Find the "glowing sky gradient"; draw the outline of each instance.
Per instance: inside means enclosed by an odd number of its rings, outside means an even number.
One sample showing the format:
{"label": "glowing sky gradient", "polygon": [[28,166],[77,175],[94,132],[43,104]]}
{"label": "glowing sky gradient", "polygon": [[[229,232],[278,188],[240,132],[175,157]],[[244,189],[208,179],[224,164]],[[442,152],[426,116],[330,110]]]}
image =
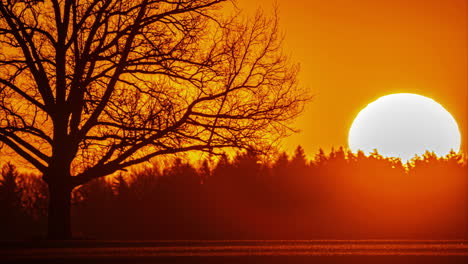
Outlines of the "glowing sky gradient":
{"label": "glowing sky gradient", "polygon": [[285,52],[301,64],[300,83],[309,89],[315,97],[301,117],[296,121],[296,125],[302,132],[285,140],[282,146],[290,152],[298,144],[302,144],[308,154],[313,155],[320,146],[327,150],[334,146],[347,146],[348,131],[355,117],[364,106],[385,95],[396,93],[416,93],[432,98],[446,108],[458,122],[462,136],[462,148],[466,153],[468,134],[468,52],[468,29],[467,25],[468,1],[464,0],[381,0],[305,0],[301,1],[269,0],[252,1],[248,0],[237,0],[237,5],[245,14],[253,13],[259,6],[268,13],[277,1],[282,31],[285,33]]}

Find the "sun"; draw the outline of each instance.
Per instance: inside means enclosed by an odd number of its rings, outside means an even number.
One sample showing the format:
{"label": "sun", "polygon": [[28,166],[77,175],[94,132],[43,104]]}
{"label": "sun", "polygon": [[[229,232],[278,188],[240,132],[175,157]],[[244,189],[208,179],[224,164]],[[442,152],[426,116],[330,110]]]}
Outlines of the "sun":
{"label": "sun", "polygon": [[354,120],[349,131],[348,141],[351,151],[356,152],[361,149],[366,154],[373,152],[375,148],[382,155],[386,157],[399,157],[404,163],[416,155],[421,155],[428,151],[434,152],[437,156],[445,156],[452,150],[458,153],[461,143],[461,137],[457,123],[451,114],[441,105],[432,99],[424,96],[408,93],[400,93],[383,96],[371,103],[361,110]]}

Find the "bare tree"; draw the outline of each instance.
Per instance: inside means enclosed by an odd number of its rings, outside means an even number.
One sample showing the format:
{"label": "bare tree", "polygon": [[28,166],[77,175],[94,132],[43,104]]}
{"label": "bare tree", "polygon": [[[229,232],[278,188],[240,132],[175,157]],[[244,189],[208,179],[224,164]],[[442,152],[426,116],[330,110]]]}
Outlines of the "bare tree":
{"label": "bare tree", "polygon": [[259,13],[251,20],[241,20],[235,17],[223,18],[217,10],[224,0],[131,0],[61,0],[39,1],[1,0],[0,5],[0,143],[26,160],[41,172],[49,190],[49,212],[48,235],[51,239],[70,238],[70,197],[72,189],[93,179],[105,176],[160,155],[196,150],[200,151],[215,152],[228,147],[245,148],[253,144],[267,143],[287,131],[288,122],[300,112],[306,97],[296,84],[297,66],[290,63],[281,51],[281,43],[276,14],[270,18]]}

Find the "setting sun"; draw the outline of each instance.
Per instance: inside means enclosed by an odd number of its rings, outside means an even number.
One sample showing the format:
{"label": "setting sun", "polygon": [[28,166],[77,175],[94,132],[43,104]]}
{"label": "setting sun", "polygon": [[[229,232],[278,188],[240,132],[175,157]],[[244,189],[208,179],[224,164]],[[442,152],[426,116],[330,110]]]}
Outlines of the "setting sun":
{"label": "setting sun", "polygon": [[361,110],[354,120],[349,132],[349,146],[353,152],[361,150],[368,154],[376,149],[382,155],[388,157],[400,157],[404,163],[416,155],[422,155],[427,151],[431,151],[440,156],[445,156],[452,150],[458,152],[460,148],[461,138],[458,126],[455,120],[449,112],[441,105],[430,98],[415,94],[405,93],[401,93],[384,96],[371,103]]}

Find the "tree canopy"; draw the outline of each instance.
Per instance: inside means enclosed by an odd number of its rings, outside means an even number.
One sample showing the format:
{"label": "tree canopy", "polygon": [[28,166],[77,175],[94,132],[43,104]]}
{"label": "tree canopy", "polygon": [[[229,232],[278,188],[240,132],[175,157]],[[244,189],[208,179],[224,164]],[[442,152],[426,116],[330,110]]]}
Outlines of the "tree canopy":
{"label": "tree canopy", "polygon": [[0,38],[2,53],[0,59],[1,111],[0,140],[42,172],[46,172],[56,155],[72,166],[75,186],[95,178],[162,154],[193,150],[211,151],[220,147],[242,147],[284,132],[284,122],[298,114],[305,98],[303,93],[296,85],[297,66],[291,64],[281,52],[281,40],[276,17],[269,18],[259,13],[252,19],[244,21],[234,17],[224,18],[215,12],[221,1],[206,0],[190,1],[121,1],[117,0],[97,1],[3,1],[0,5]]}

